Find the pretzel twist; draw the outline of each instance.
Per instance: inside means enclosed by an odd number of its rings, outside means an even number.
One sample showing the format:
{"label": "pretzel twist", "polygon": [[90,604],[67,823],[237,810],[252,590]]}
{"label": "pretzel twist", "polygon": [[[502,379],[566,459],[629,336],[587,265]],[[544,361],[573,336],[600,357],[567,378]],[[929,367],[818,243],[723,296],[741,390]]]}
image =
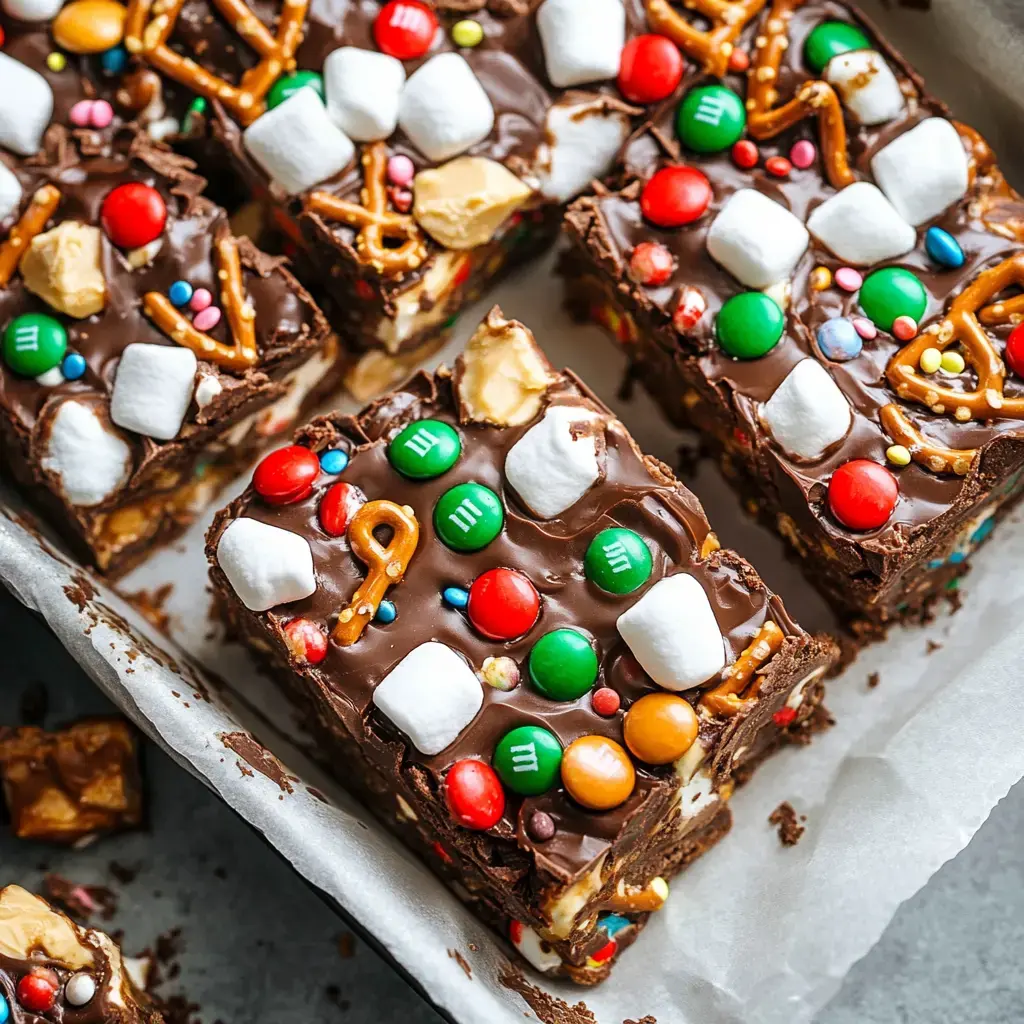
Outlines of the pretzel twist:
{"label": "pretzel twist", "polygon": [[967,475],[978,450],[953,449],[930,440],[917,428],[913,425],[900,407],[891,403],[880,410],[880,421],[885,432],[894,442],[902,445],[909,450],[913,459],[935,473],[951,472],[961,476]]}
{"label": "pretzel twist", "polygon": [[[322,191],[309,193],[304,205],[306,212],[318,214],[326,219],[342,222],[358,229],[357,251],[364,263],[386,276],[399,275],[417,268],[426,259],[427,249],[423,234],[412,216],[389,211],[386,182],[387,166],[387,148],[384,142],[375,142],[363,149],[361,160],[364,168],[364,186],[361,192],[361,205]],[[389,240],[402,240],[400,246],[388,247],[385,242]]]}
{"label": "pretzel twist", "polygon": [[684,6],[711,22],[712,27],[707,31],[698,30],[666,0],[647,0],[646,7],[648,21],[652,31],[668,36],[683,52],[700,63],[707,73],[720,78],[726,76],[736,40],[746,26],[764,7],[768,0],[684,0]]}
{"label": "pretzel twist", "polygon": [[55,211],[61,199],[61,193],[55,186],[47,184],[37,189],[23,214],[12,227],[6,239],[0,245],[0,286],[6,286],[18,265],[19,261],[34,237],[39,234]]}
{"label": "pretzel twist", "polygon": [[[376,612],[388,588],[401,582],[418,545],[419,523],[412,509],[383,499],[365,502],[352,518],[347,533],[352,552],[367,565],[368,573],[348,604],[340,613],[332,633],[333,638],[340,646],[350,646],[356,642]],[[374,531],[380,526],[390,527],[394,533],[385,547],[375,538]]]}
{"label": "pretzel twist", "polygon": [[713,714],[732,716],[754,703],[756,699],[756,692],[746,698],[742,696],[759,668],[778,652],[785,638],[780,628],[771,620],[766,620],[752,641],[732,665],[725,670],[723,681],[717,686],[703,694],[700,699],[700,704]]}

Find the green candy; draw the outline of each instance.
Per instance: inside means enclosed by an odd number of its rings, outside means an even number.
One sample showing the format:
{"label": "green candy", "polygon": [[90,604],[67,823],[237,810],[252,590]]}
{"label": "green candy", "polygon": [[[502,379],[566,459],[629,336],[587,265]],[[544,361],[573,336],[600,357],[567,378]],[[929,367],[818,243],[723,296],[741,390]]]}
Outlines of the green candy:
{"label": "green candy", "polygon": [[268,92],[266,101],[268,110],[274,108],[289,98],[301,88],[311,87],[323,102],[325,96],[322,76],[316,72],[307,70],[301,70],[290,74],[284,75],[277,80]]}
{"label": "green candy", "polygon": [[807,37],[804,48],[804,59],[808,66],[816,73],[820,74],[834,57],[847,52],[872,48],[871,41],[863,31],[852,24],[834,21],[820,23]]}
{"label": "green candy", "polygon": [[445,492],[437,502],[434,512],[434,527],[442,542],[456,551],[469,552],[480,550],[494,540],[501,532],[504,520],[504,512],[500,498],[489,488],[474,482],[457,485]]}
{"label": "green candy", "polygon": [[733,297],[724,304],[716,319],[716,331],[719,344],[731,356],[741,359],[756,359],[768,353],[781,339],[785,325],[785,314],[775,301],[761,292],[746,292]]}
{"label": "green candy", "polygon": [[589,545],[584,560],[585,575],[602,590],[615,594],[627,594],[636,590],[648,580],[652,571],[652,557],[646,544],[636,532],[623,528],[609,528],[600,532]]}
{"label": "green candy", "polygon": [[67,333],[63,325],[56,319],[46,314],[30,313],[15,317],[6,327],[3,338],[3,358],[8,367],[16,373],[28,377],[36,377],[60,365],[67,349]]}
{"label": "green candy", "polygon": [[504,785],[520,795],[533,796],[544,793],[558,782],[562,755],[562,749],[556,737],[549,731],[537,726],[527,725],[511,730],[496,745],[493,756],[493,767]]}
{"label": "green candy", "polygon": [[422,480],[437,477],[451,469],[461,455],[461,441],[455,429],[448,424],[434,419],[425,419],[408,424],[389,444],[388,457],[393,467],[402,475],[412,479]]}
{"label": "green candy", "polygon": [[746,113],[743,101],[735,92],[721,85],[708,85],[691,90],[684,98],[677,112],[677,132],[685,147],[699,153],[716,153],[731,148],[742,136],[746,127]]}
{"label": "green candy", "polygon": [[866,316],[882,330],[891,331],[896,320],[901,316],[908,316],[919,323],[927,310],[928,294],[922,282],[910,271],[895,267],[888,267],[874,272],[865,279],[859,294],[859,302]]}
{"label": "green candy", "polygon": [[547,698],[558,701],[570,701],[578,699],[590,690],[597,678],[599,669],[597,656],[588,638],[575,629],[561,628],[548,633],[539,639],[530,651],[528,668],[530,679],[536,689]]}

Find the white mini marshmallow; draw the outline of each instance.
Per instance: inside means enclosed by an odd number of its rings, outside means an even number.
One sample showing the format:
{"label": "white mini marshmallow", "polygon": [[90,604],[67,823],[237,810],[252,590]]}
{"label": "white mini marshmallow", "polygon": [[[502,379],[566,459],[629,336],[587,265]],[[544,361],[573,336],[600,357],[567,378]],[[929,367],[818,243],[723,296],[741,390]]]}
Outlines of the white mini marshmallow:
{"label": "white mini marshmallow", "polygon": [[317,590],[311,550],[307,541],[297,534],[244,516],[230,523],[218,541],[216,556],[218,564],[241,601],[249,610],[260,612],[311,596]]}
{"label": "white mini marshmallow", "polygon": [[787,455],[810,461],[821,458],[827,450],[846,437],[852,427],[852,413],[849,403],[828,371],[814,358],[806,358],[794,367],[761,409],[760,416],[765,427]]}
{"label": "white mini marshmallow", "polygon": [[275,182],[290,194],[300,193],[340,172],[351,160],[355,151],[353,143],[330,118],[322,101],[312,88],[300,88],[286,100],[257,118],[243,133],[243,141],[246,149]]}
{"label": "white mini marshmallow", "polygon": [[443,643],[430,641],[417,647],[398,663],[374,690],[372,699],[375,706],[410,739],[417,750],[426,755],[434,755],[448,747],[473,720],[483,703],[482,684],[464,658]]}
{"label": "white mini marshmallow", "polygon": [[578,194],[593,180],[604,176],[630,131],[629,117],[621,111],[608,109],[603,101],[556,104],[549,109],[546,120],[546,140],[538,151],[538,178],[543,195],[560,203],[567,202]]}
{"label": "white mini marshmallow", "polygon": [[537,27],[541,37],[548,77],[554,86],[563,88],[615,78],[619,71],[621,52],[625,43],[625,11],[621,0],[545,0],[537,12]]}
{"label": "white mini marshmallow", "polygon": [[870,126],[882,124],[899,116],[905,108],[905,99],[896,76],[881,54],[872,50],[857,50],[838,55],[830,61],[823,77],[835,87],[847,109],[862,124]]}
{"label": "white mini marshmallow", "polygon": [[849,185],[814,210],[807,223],[810,233],[839,259],[854,265],[868,266],[903,256],[917,245],[917,232],[897,211],[876,185],[862,181]]}
{"label": "white mini marshmallow", "polygon": [[194,392],[197,358],[189,348],[141,343],[132,343],[125,348],[118,366],[111,397],[111,419],[119,426],[156,439],[169,440],[175,437],[180,429]]}
{"label": "white mini marshmallow", "polygon": [[412,74],[403,90],[399,106],[399,123],[410,140],[428,159],[439,162],[458,155],[486,137],[491,132],[494,122],[494,112],[491,102],[466,60],[458,54],[449,52],[435,55]]}
{"label": "white mini marshmallow", "polygon": [[519,921],[514,921],[510,929],[510,934],[516,949],[537,971],[544,973],[561,967],[563,962],[560,956],[547,944],[543,941],[535,929]]}
{"label": "white mini marshmallow", "polygon": [[17,211],[21,201],[23,192],[19,179],[0,161],[0,220],[4,219]]}
{"label": "white mini marshmallow", "polygon": [[68,502],[75,506],[90,507],[100,504],[119,489],[129,477],[132,466],[132,452],[126,441],[101,419],[92,405],[67,399],[59,406],[50,426],[41,465],[44,470],[55,475]]}
{"label": "white mini marshmallow", "polygon": [[53,94],[49,84],[43,76],[7,54],[0,51],[0,145],[20,155],[26,156],[35,154],[39,149],[42,137],[51,120],[53,109]]}
{"label": "white mini marshmallow", "polygon": [[217,376],[210,374],[201,374],[193,396],[199,408],[204,409],[222,393],[223,387]]}
{"label": "white mini marshmallow", "polygon": [[16,19],[29,22],[49,21],[56,16],[63,6],[64,0],[0,0],[0,8],[9,16]]}
{"label": "white mini marshmallow", "polygon": [[703,684],[720,672],[725,665],[725,646],[712,607],[702,586],[691,574],[680,573],[659,580],[640,600],[618,618],[616,628],[643,669],[659,686],[672,691],[682,691]]}
{"label": "white mini marshmallow", "polygon": [[930,118],[900,136],[874,156],[872,163],[872,171],[877,182],[900,214],[915,227],[935,218],[965,195],[969,181],[968,159],[962,140],[952,123],[943,118]]}
{"label": "white mini marshmallow", "polygon": [[752,289],[768,288],[791,276],[809,243],[809,234],[803,223],[786,208],[754,189],[742,189],[729,198],[711,225],[707,238],[707,247],[711,256],[743,284]]}
{"label": "white mini marshmallow", "polygon": [[529,429],[508,452],[504,466],[506,479],[526,506],[540,519],[554,518],[572,506],[600,479],[601,471],[598,459],[597,433],[603,418],[593,411],[573,406],[551,406],[540,422]]}
{"label": "white mini marshmallow", "polygon": [[373,141],[385,139],[392,134],[397,124],[400,97],[407,77],[401,61],[385,53],[346,46],[333,51],[326,58],[323,69],[327,114],[348,137],[357,141]]}

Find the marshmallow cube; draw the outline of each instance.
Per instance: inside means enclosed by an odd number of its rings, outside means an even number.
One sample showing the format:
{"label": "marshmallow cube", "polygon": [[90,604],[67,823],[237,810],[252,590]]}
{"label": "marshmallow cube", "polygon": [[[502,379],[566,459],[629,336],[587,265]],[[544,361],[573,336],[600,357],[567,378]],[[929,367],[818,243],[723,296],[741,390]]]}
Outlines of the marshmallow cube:
{"label": "marshmallow cube", "polygon": [[118,366],[111,397],[111,420],[120,427],[160,440],[172,440],[180,429],[194,392],[197,359],[192,351],[183,347],[141,343],[132,343],[125,348]]}
{"label": "marshmallow cube", "polygon": [[629,134],[630,126],[628,117],[620,111],[607,110],[601,101],[586,103],[562,103],[551,106],[546,119],[546,138],[551,141],[541,149],[542,165],[537,174],[543,196],[565,204],[577,195],[594,179],[603,177]]}
{"label": "marshmallow cube", "polygon": [[930,118],[900,136],[874,156],[872,163],[872,171],[878,184],[896,209],[908,222],[917,227],[937,217],[966,194],[969,181],[968,159],[963,142],[952,123],[942,118]]}
{"label": "marshmallow cube", "polygon": [[312,555],[308,542],[297,534],[244,516],[230,523],[220,538],[217,548],[217,562],[240,600],[251,611],[261,612],[311,596],[317,590]]}
{"label": "marshmallow cube", "polygon": [[0,51],[0,145],[20,155],[27,156],[35,154],[39,149],[42,137],[51,120],[54,100],[50,85],[43,76],[7,54]]}
{"label": "marshmallow cube", "polygon": [[440,162],[462,153],[489,135],[494,125],[494,110],[488,97],[466,60],[459,54],[449,52],[436,55],[423,64],[409,79],[402,93],[399,106],[399,124],[411,141],[428,159]]}
{"label": "marshmallow cube", "polygon": [[353,143],[330,118],[322,101],[313,89],[301,88],[284,101],[257,118],[243,133],[243,142],[246,149],[274,181],[290,194],[300,193],[340,172],[352,160],[355,150]]}
{"label": "marshmallow cube", "polygon": [[32,22],[48,21],[54,18],[63,6],[64,0],[0,0],[0,9],[10,17],[21,21]]}
{"label": "marshmallow cube", "polygon": [[707,248],[712,257],[743,284],[752,289],[765,289],[791,276],[809,244],[809,234],[803,223],[786,208],[754,189],[742,189],[730,197],[712,224],[707,237]]}
{"label": "marshmallow cube", "polygon": [[625,10],[621,0],[545,0],[537,12],[537,25],[543,48],[547,72],[552,85],[563,88],[612,79],[618,74],[622,49],[625,44]]}
{"label": "marshmallow cube", "polygon": [[873,184],[862,181],[849,185],[814,210],[807,223],[810,233],[838,258],[853,265],[868,266],[893,259],[911,251],[917,245],[917,232],[897,211],[881,191]]}
{"label": "marshmallow cube", "polygon": [[482,684],[464,658],[443,643],[430,641],[417,647],[398,663],[373,691],[373,704],[409,738],[418,751],[428,756],[439,753],[450,745],[473,720],[483,704]]}
{"label": "marshmallow cube", "polygon": [[400,97],[406,78],[402,63],[388,54],[354,47],[342,47],[328,54],[323,67],[327,113],[331,120],[351,139],[362,142],[382,140],[391,135],[397,124]]}
{"label": "marshmallow cube", "polygon": [[507,453],[504,469],[507,481],[527,507],[540,519],[552,519],[575,504],[601,477],[595,432],[600,431],[602,418],[595,412],[575,406],[551,406],[541,421],[529,429]]}
{"label": "marshmallow cube", "polygon": [[560,956],[543,941],[537,931],[528,925],[518,921],[513,921],[510,926],[510,936],[517,951],[538,971],[542,973],[554,970],[562,966],[563,961]]}
{"label": "marshmallow cube", "polygon": [[881,54],[872,50],[858,50],[840,54],[832,59],[825,70],[824,79],[835,87],[848,111],[863,125],[872,126],[885,123],[899,116],[905,108],[905,99],[896,76]]}
{"label": "marshmallow cube", "polygon": [[103,421],[91,405],[67,399],[60,405],[50,425],[41,467],[58,478],[65,498],[70,504],[81,507],[92,507],[100,504],[113,494],[127,481],[132,469],[132,452],[126,441]]}
{"label": "marshmallow cube", "polygon": [[0,162],[0,221],[17,212],[22,198],[23,192],[21,185],[17,177],[8,169],[6,165]]}
{"label": "marshmallow cube", "polygon": [[787,455],[809,461],[818,460],[833,446],[845,438],[852,427],[852,413],[848,402],[833,378],[823,366],[812,357],[801,361],[793,368],[761,409],[761,420],[767,430]]}
{"label": "marshmallow cube", "polygon": [[708,597],[700,583],[686,572],[661,579],[649,589],[640,600],[618,618],[617,629],[644,671],[662,688],[672,691],[683,691],[706,683],[725,667],[725,645]]}

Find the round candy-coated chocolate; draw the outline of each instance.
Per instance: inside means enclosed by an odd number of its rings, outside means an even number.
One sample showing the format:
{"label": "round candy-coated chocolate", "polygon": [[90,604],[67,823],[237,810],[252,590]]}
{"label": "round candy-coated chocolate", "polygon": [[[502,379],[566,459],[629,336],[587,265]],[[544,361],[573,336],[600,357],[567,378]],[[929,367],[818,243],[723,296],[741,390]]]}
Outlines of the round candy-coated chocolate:
{"label": "round candy-coated chocolate", "polygon": [[332,475],[337,475],[343,472],[347,468],[349,461],[348,453],[340,449],[331,449],[321,453],[319,459],[321,470],[325,473]]}
{"label": "round candy-coated chocolate", "polygon": [[716,333],[719,344],[729,355],[741,359],[754,359],[766,355],[781,339],[785,325],[785,315],[777,303],[768,296],[760,292],[746,292],[729,298],[722,307],[716,321]]}
{"label": "round candy-coated chocolate", "polygon": [[189,303],[193,295],[193,288],[191,284],[183,280],[177,280],[172,284],[168,290],[168,297],[173,304],[178,307],[184,307]]}
{"label": "round candy-coated chocolate", "polygon": [[445,799],[452,818],[463,827],[476,830],[485,830],[491,828],[501,819],[505,805],[505,797],[501,782],[492,767],[481,761],[473,759],[464,759],[455,762],[449,770],[445,779]]}
{"label": "round candy-coated chocolate", "polygon": [[164,199],[156,189],[141,182],[127,182],[112,189],[103,200],[100,216],[103,230],[116,246],[126,249],[132,249],[144,246],[158,238],[162,232],[166,223],[167,211]]}
{"label": "round candy-coated chocolate", "polygon": [[374,617],[375,621],[385,624],[389,624],[395,621],[397,617],[397,609],[393,602],[385,599],[380,602]]}
{"label": "round candy-coated chocolate", "polygon": [[674,165],[659,169],[644,186],[640,200],[643,216],[652,223],[662,228],[676,228],[695,222],[705,213],[713,197],[711,186],[706,176],[695,167]]}
{"label": "round candy-coated chocolate", "polygon": [[301,88],[311,88],[323,102],[324,98],[324,85],[322,76],[316,72],[308,70],[299,70],[293,73],[280,76],[268,92],[266,102],[268,109],[274,108],[289,98]]}
{"label": "round candy-coated chocolate", "polygon": [[894,475],[886,467],[867,459],[856,459],[843,464],[833,474],[828,485],[828,500],[831,511],[838,521],[850,529],[857,531],[879,530],[888,521],[896,505],[899,494],[899,485]]}
{"label": "round candy-coated chocolate", "polygon": [[6,365],[17,374],[29,377],[38,376],[60,365],[67,349],[67,333],[63,325],[53,317],[39,313],[27,313],[16,317],[8,323],[3,335],[3,358]]}
{"label": "round candy-coated chocolate", "polygon": [[302,500],[309,495],[320,470],[318,458],[307,448],[295,444],[269,453],[257,466],[253,476],[253,485],[258,494],[270,505],[284,505]]}
{"label": "round candy-coated chocolate", "polygon": [[437,477],[450,470],[461,454],[461,443],[458,433],[448,424],[433,418],[411,422],[389,443],[388,456],[393,468],[408,478],[422,480]]}
{"label": "round candy-coated chocolate", "polygon": [[418,0],[391,0],[380,9],[373,26],[374,39],[382,51],[400,60],[411,60],[422,56],[428,51],[438,26],[437,18],[429,7]]}
{"label": "round candy-coated chocolate", "polygon": [[1024,324],[1020,324],[1013,329],[1008,338],[1005,350],[1005,360],[1011,370],[1019,377],[1024,377]]}
{"label": "round candy-coated chocolate", "polygon": [[742,169],[752,169],[760,162],[760,152],[756,144],[748,139],[741,139],[732,147],[732,158],[734,163]]}
{"label": "round candy-coated chocolate", "polygon": [[630,257],[629,266],[630,277],[637,283],[650,287],[658,287],[670,279],[675,267],[675,260],[669,250],[661,243],[644,241],[638,244],[634,249]]}
{"label": "round candy-coated chocolate", "polygon": [[527,725],[510,730],[496,745],[493,757],[493,765],[502,782],[511,790],[521,795],[538,795],[547,791],[557,782],[562,756],[562,750],[558,740],[550,731],[538,726]]}
{"label": "round candy-coated chocolate", "polygon": [[765,169],[770,175],[783,179],[789,177],[792,172],[793,168],[791,161],[784,157],[777,155],[765,160]]}
{"label": "round candy-coated chocolate", "polygon": [[405,187],[411,184],[415,175],[415,167],[411,159],[405,154],[395,154],[389,158],[387,165],[387,177],[391,183],[401,187]]}
{"label": "round candy-coated chocolate", "polygon": [[453,42],[460,48],[472,48],[477,46],[483,41],[484,31],[480,22],[472,19],[463,19],[453,26],[451,32]]}
{"label": "round candy-coated chocolate", "polygon": [[926,234],[925,243],[927,254],[942,267],[950,269],[957,269],[963,266],[965,262],[965,257],[962,247],[953,235],[937,226],[932,226]]}
{"label": "round candy-coated chocolate", "polygon": [[898,317],[907,316],[919,323],[927,310],[928,295],[925,287],[913,273],[902,268],[888,267],[873,272],[865,279],[859,293],[859,302],[867,317],[884,331],[891,331]]}
{"label": "round candy-coated chocolate", "polygon": [[467,482],[456,486],[445,492],[437,502],[434,512],[434,527],[442,542],[456,551],[470,552],[480,550],[495,539],[501,532],[504,521],[504,511],[500,498],[489,488],[474,482]]}
{"label": "round candy-coated chocolate", "polygon": [[209,331],[219,323],[222,315],[220,308],[215,306],[208,306],[196,314],[193,319],[193,326],[200,331]]}
{"label": "round candy-coated chocolate", "polygon": [[509,692],[515,689],[520,683],[521,673],[518,665],[513,659],[506,656],[485,658],[481,668],[481,673],[486,684],[502,692]]}
{"label": "round candy-coated chocolate", "polygon": [[679,136],[685,146],[699,153],[715,153],[729,149],[740,139],[746,129],[746,114],[743,100],[733,91],[722,85],[707,85],[689,91],[680,105],[677,115],[676,125]]}
{"label": "round candy-coated chocolate", "polygon": [[328,535],[335,537],[344,536],[352,517],[365,501],[365,497],[360,489],[347,482],[341,481],[331,485],[321,498],[318,507],[318,518],[321,526]]}
{"label": "round candy-coated chocolate", "polygon": [[61,365],[61,371],[67,380],[76,380],[84,376],[87,366],[85,359],[79,353],[69,353],[64,359]]}
{"label": "round candy-coated chocolate", "polygon": [[537,621],[540,609],[540,596],[531,581],[520,572],[506,568],[495,568],[482,573],[472,584],[469,593],[467,608],[468,617],[476,630],[488,639],[500,641],[509,641],[525,635]]}
{"label": "round candy-coated chocolate", "polygon": [[102,54],[100,59],[102,69],[107,73],[113,75],[119,74],[124,71],[128,61],[128,57],[127,50],[122,46],[118,45],[106,51]]}
{"label": "round candy-coated chocolate", "polygon": [[443,591],[442,596],[443,600],[452,607],[458,609],[463,609],[467,606],[469,598],[469,592],[464,589],[456,587],[448,587]]}
{"label": "round candy-coated chocolate", "polygon": [[287,646],[293,657],[301,663],[317,664],[323,661],[326,656],[328,648],[327,638],[323,630],[314,622],[305,618],[296,618],[287,623],[284,629]]}
{"label": "round candy-coated chocolate", "polygon": [[830,360],[840,362],[855,358],[862,351],[863,341],[854,324],[849,318],[836,317],[827,321],[820,326],[817,333],[817,341],[823,355]]}
{"label": "round candy-coated chocolate", "polygon": [[[1,992],[0,995],[0,1024],[7,1024],[10,1017],[10,1008],[6,998]],[[2,45],[3,40],[2,31],[0,29],[0,45]]]}
{"label": "round candy-coated chocolate", "polygon": [[799,169],[803,170],[808,169],[814,164],[817,158],[817,148],[810,140],[799,140],[793,146],[790,151],[789,158],[792,164]]}
{"label": "round candy-coated chocolate", "polygon": [[71,977],[65,985],[65,1000],[73,1006],[83,1006],[89,1003],[95,995],[97,990],[95,979],[88,972],[78,972]]}
{"label": "round candy-coated chocolate", "polygon": [[639,534],[629,529],[616,527],[603,530],[591,541],[584,558],[585,576],[603,590],[615,594],[630,594],[648,581],[652,571],[652,557],[646,544]]}
{"label": "round candy-coated chocolate", "polygon": [[190,309],[194,312],[201,312],[211,306],[213,300],[211,292],[208,289],[200,287],[194,291],[188,303]]}
{"label": "round candy-coated chocolate", "polygon": [[550,840],[556,834],[556,826],[551,815],[543,811],[535,811],[530,817],[526,827],[530,836],[534,841],[543,842]]}
{"label": "round candy-coated chocolate", "polygon": [[631,706],[624,717],[623,728],[626,746],[641,762],[658,765],[674,762],[690,748],[698,736],[699,724],[694,708],[684,698],[668,693],[653,693],[643,696]]}
{"label": "round candy-coated chocolate", "polygon": [[818,25],[807,37],[804,48],[804,58],[808,66],[816,73],[820,74],[834,57],[847,52],[871,48],[871,41],[861,29],[849,23],[834,21],[827,21]]}
{"label": "round candy-coated chocolate", "polygon": [[621,705],[621,697],[617,691],[609,687],[601,687],[593,693],[591,700],[594,712],[604,717],[610,717],[618,712]]}
{"label": "round candy-coated chocolate", "polygon": [[841,289],[847,292],[852,293],[858,291],[862,286],[864,282],[864,276],[857,270],[850,267],[842,267],[836,270],[834,278],[836,285]]}
{"label": "round candy-coated chocolate", "polygon": [[621,805],[632,793],[635,783],[635,769],[626,751],[616,742],[603,736],[589,735],[576,739],[564,751],[561,767],[562,781],[571,797],[586,808],[599,811],[608,810]]}
{"label": "round candy-coated chocolate", "polygon": [[100,54],[122,42],[127,11],[125,6],[112,0],[73,0],[62,8],[50,25],[50,31],[57,46],[68,52],[78,54]]}
{"label": "round candy-coated chocolate", "polygon": [[60,983],[57,974],[51,969],[37,968],[20,979],[17,985],[16,993],[19,1004],[27,1010],[33,1013],[45,1013],[54,1007]]}
{"label": "round candy-coated chocolate", "polygon": [[540,693],[552,700],[559,701],[570,701],[578,699],[591,689],[598,676],[599,668],[597,656],[589,639],[577,630],[569,628],[561,628],[551,631],[540,638],[530,651],[528,669],[531,682]]}
{"label": "round candy-coated chocolate", "polygon": [[684,72],[684,62],[680,50],[668,37],[658,34],[646,34],[632,38],[621,51],[618,87],[623,96],[632,103],[647,104],[658,102],[670,96],[679,84]]}

